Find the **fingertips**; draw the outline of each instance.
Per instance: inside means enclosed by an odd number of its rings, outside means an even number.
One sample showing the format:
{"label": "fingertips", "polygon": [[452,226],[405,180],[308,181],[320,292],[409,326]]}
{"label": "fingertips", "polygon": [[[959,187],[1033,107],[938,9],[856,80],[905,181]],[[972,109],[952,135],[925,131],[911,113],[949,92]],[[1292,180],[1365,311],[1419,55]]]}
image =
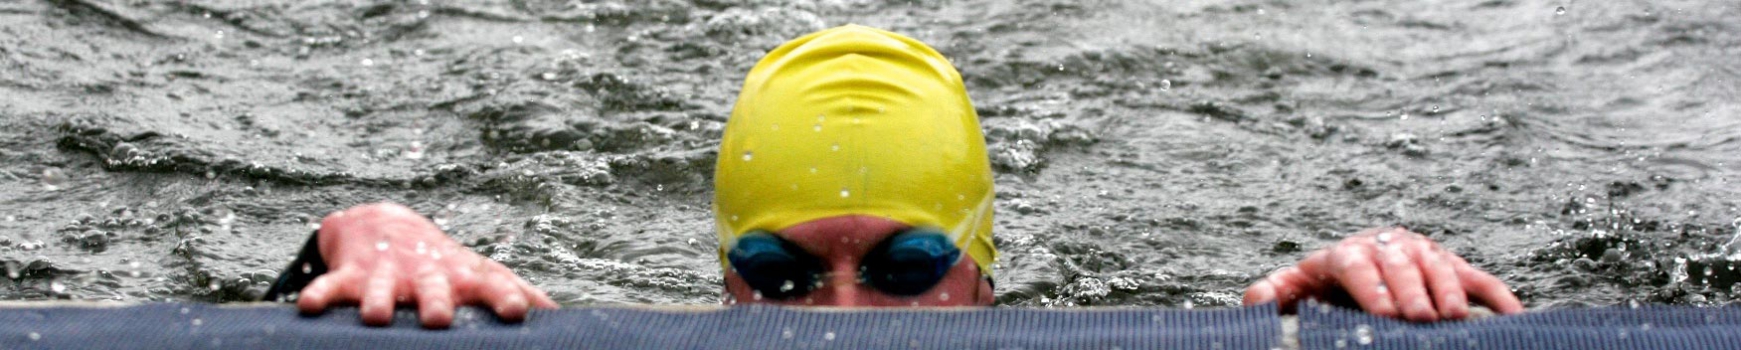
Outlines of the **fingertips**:
{"label": "fingertips", "polygon": [[1511,314],[1523,312],[1523,307],[1520,300],[1513,294],[1505,283],[1494,276],[1463,263],[1457,267],[1458,274],[1470,296],[1480,300],[1484,304],[1501,314]]}
{"label": "fingertips", "polygon": [[1427,246],[1418,248],[1417,253],[1420,263],[1420,267],[1441,317],[1447,319],[1462,319],[1468,316],[1467,298],[1461,281],[1458,277],[1452,264],[1442,256],[1446,253]]}
{"label": "fingertips", "polygon": [[1357,246],[1338,248],[1336,253],[1331,255],[1331,264],[1334,268],[1333,274],[1342,287],[1369,313],[1380,316],[1395,318],[1401,316],[1381,276],[1380,271],[1371,254]]}
{"label": "fingertips", "polygon": [[1278,307],[1285,312],[1290,312],[1294,310],[1295,304],[1305,297],[1321,293],[1321,283],[1310,275],[1304,269],[1296,267],[1288,267],[1276,271],[1261,281],[1248,288],[1246,306],[1271,301],[1278,301]]}
{"label": "fingertips", "polygon": [[364,290],[360,310],[360,317],[365,324],[373,326],[384,326],[390,324],[392,319],[395,301],[395,273],[391,270],[377,271],[370,279]]}
{"label": "fingertips", "polygon": [[1276,293],[1275,288],[1268,280],[1255,283],[1247,288],[1244,293],[1244,297],[1242,303],[1245,306],[1249,306],[1256,305],[1276,300]]}
{"label": "fingertips", "polygon": [[297,298],[297,306],[300,312],[304,314],[318,314],[323,312],[328,306],[332,297],[334,288],[331,275],[318,278],[312,283],[301,291]]}
{"label": "fingertips", "polygon": [[451,286],[444,275],[431,273],[419,278],[417,282],[418,312],[420,322],[424,327],[434,329],[448,328],[452,323],[455,310],[455,303],[453,299]]}
{"label": "fingertips", "polygon": [[1419,268],[1406,250],[1407,244],[1391,244],[1377,248],[1383,274],[1389,291],[1395,299],[1404,319],[1416,322],[1425,322],[1437,319],[1437,313],[1433,308],[1432,302],[1425,288]]}
{"label": "fingertips", "polygon": [[512,281],[509,276],[501,274],[493,274],[485,280],[481,290],[485,293],[482,298],[502,320],[509,322],[518,322],[524,319],[529,309],[529,302],[517,284]]}
{"label": "fingertips", "polygon": [[317,314],[323,312],[334,302],[354,301],[357,297],[354,293],[346,293],[348,290],[342,286],[353,284],[360,274],[360,270],[352,268],[342,268],[318,277],[298,293],[297,304],[299,311],[305,314]]}
{"label": "fingertips", "polygon": [[522,291],[531,301],[532,307],[551,309],[555,309],[560,307],[548,294],[540,289],[533,286],[522,278],[516,277],[515,281]]}

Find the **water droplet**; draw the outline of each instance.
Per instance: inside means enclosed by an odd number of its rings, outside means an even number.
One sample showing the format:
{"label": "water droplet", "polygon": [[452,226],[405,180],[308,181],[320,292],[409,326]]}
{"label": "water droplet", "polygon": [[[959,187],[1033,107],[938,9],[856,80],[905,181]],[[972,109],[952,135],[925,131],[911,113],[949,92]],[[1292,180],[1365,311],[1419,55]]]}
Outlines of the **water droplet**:
{"label": "water droplet", "polygon": [[513,36],[511,40],[516,44],[518,44],[523,43],[524,39],[522,36]]}
{"label": "water droplet", "polygon": [[742,157],[743,162],[744,161],[748,161],[752,160],[754,154],[750,151],[745,151]]}
{"label": "water droplet", "polygon": [[815,174],[819,171],[818,170],[816,167],[812,167],[809,169],[810,173]]}
{"label": "water droplet", "polygon": [[50,287],[51,291],[55,293],[63,293],[67,287],[65,285],[59,282],[51,282]]}
{"label": "water droplet", "polygon": [[814,124],[813,131],[818,132],[822,131],[822,124],[820,123]]}
{"label": "water droplet", "polygon": [[840,192],[840,197],[845,198],[849,197],[850,193],[849,189],[843,188]]}
{"label": "water droplet", "polygon": [[1356,339],[1359,345],[1369,345],[1374,342],[1373,335],[1373,331],[1371,327],[1365,324],[1361,324],[1356,327]]}
{"label": "water droplet", "polygon": [[414,250],[415,250],[416,254],[421,255],[425,254],[427,251],[426,242],[420,241],[416,243]]}
{"label": "water droplet", "polygon": [[949,293],[945,292],[941,293],[940,292],[939,299],[941,301],[946,301],[950,300],[951,297],[950,297]]}
{"label": "water droplet", "polygon": [[764,294],[760,291],[754,291],[752,297],[753,300],[755,300],[759,301],[764,299]]}
{"label": "water droplet", "polygon": [[1555,10],[1555,14],[1558,15],[1564,15],[1567,11],[1566,7],[1560,6],[1562,7],[1557,7]]}
{"label": "water droplet", "polygon": [[41,177],[41,182],[45,190],[50,191],[58,191],[66,178],[64,173],[61,169],[51,167],[43,170]]}
{"label": "water droplet", "polygon": [[834,332],[830,331],[825,333],[824,338],[826,340],[831,341],[835,339],[836,338],[836,334]]}
{"label": "water droplet", "polygon": [[312,272],[312,268],[311,264],[307,263],[305,263],[301,265],[301,272],[305,274],[311,274]]}
{"label": "water droplet", "polygon": [[795,289],[795,284],[792,280],[787,280],[778,288],[782,292],[788,292]]}
{"label": "water droplet", "polygon": [[784,328],[782,331],[781,335],[782,339],[792,339],[795,335],[793,330],[789,328]]}
{"label": "water droplet", "polygon": [[1436,114],[1440,112],[1440,106],[1436,105],[1433,105],[1431,108],[1431,112]]}
{"label": "water droplet", "polygon": [[366,66],[370,66],[374,65],[374,61],[371,59],[366,58],[361,60],[361,65]]}
{"label": "water droplet", "polygon": [[217,281],[213,281],[208,284],[208,287],[210,290],[215,292],[221,290],[222,286],[223,285],[219,282]]}
{"label": "water droplet", "polygon": [[191,321],[192,326],[199,326],[203,324],[203,320],[198,318],[196,318]]}
{"label": "water droplet", "polygon": [[557,78],[557,74],[553,72],[546,72],[541,74],[541,78],[545,80],[554,80]]}
{"label": "water droplet", "polygon": [[403,157],[410,159],[422,159],[424,156],[424,146],[421,141],[412,141],[409,145],[405,152],[403,152]]}
{"label": "water droplet", "polygon": [[386,251],[389,247],[389,243],[383,240],[383,241],[376,242],[375,247],[377,251]]}
{"label": "water droplet", "polygon": [[1387,244],[1391,241],[1392,237],[1391,233],[1385,232],[1387,233],[1381,233],[1375,236],[1375,240],[1380,244]]}
{"label": "water droplet", "polygon": [[41,335],[39,333],[35,332],[30,332],[28,335],[29,339],[33,341],[36,341],[41,339]]}
{"label": "water droplet", "polygon": [[838,151],[840,150],[840,146],[838,143],[834,143],[831,147],[831,150],[834,151]]}
{"label": "water droplet", "polygon": [[1163,91],[1168,91],[1172,88],[1172,84],[1170,80],[1166,79],[1162,79],[1159,85],[1159,88]]}

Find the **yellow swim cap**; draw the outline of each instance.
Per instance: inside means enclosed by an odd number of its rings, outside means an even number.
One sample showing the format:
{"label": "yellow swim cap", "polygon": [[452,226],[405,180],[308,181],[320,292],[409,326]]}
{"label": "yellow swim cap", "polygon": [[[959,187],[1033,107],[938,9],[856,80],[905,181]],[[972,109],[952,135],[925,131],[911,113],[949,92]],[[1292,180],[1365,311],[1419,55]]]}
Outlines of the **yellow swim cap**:
{"label": "yellow swim cap", "polygon": [[959,73],[939,53],[919,41],[887,31],[856,25],[847,25],[813,33],[785,43],[767,54],[748,74],[724,132],[716,168],[714,210],[723,255],[740,236],[752,230],[778,231],[810,220],[847,215],[879,216],[917,227],[939,227],[989,275],[996,253],[992,238],[992,177],[980,125]]}

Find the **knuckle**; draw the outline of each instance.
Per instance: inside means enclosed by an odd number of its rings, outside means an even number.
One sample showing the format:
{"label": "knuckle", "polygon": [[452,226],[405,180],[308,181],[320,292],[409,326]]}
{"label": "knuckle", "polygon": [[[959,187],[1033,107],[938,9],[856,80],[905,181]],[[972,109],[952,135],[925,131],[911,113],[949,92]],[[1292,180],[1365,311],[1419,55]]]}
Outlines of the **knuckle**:
{"label": "knuckle", "polygon": [[1369,265],[1364,263],[1364,259],[1350,258],[1345,258],[1337,261],[1336,266],[1339,270],[1346,271],[1355,271],[1362,270]]}

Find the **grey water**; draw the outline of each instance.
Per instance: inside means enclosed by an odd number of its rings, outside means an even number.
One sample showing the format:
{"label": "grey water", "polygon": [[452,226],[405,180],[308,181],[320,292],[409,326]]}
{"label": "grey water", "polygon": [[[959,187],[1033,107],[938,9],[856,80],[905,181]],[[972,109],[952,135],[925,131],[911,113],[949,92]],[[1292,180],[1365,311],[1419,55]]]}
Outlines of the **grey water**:
{"label": "grey water", "polygon": [[1510,283],[1529,307],[1645,303],[1724,305],[1741,296],[1731,243],[1741,222],[1741,59],[1741,3],[1730,1],[1456,0],[1447,1],[705,0],[341,0],[19,0],[0,2],[0,266],[0,300],[243,301],[258,297],[326,212],[372,201],[397,201],[423,211],[464,244],[507,265],[566,304],[718,304],[722,290],[709,209],[710,179],[719,134],[746,71],[771,47],[809,31],[851,23],[888,28],[932,44],[960,68],[979,111],[997,172],[998,303],[1022,306],[1134,305],[1183,307],[1236,305],[1244,285],[1364,227],[1399,224],[1425,234]]}

